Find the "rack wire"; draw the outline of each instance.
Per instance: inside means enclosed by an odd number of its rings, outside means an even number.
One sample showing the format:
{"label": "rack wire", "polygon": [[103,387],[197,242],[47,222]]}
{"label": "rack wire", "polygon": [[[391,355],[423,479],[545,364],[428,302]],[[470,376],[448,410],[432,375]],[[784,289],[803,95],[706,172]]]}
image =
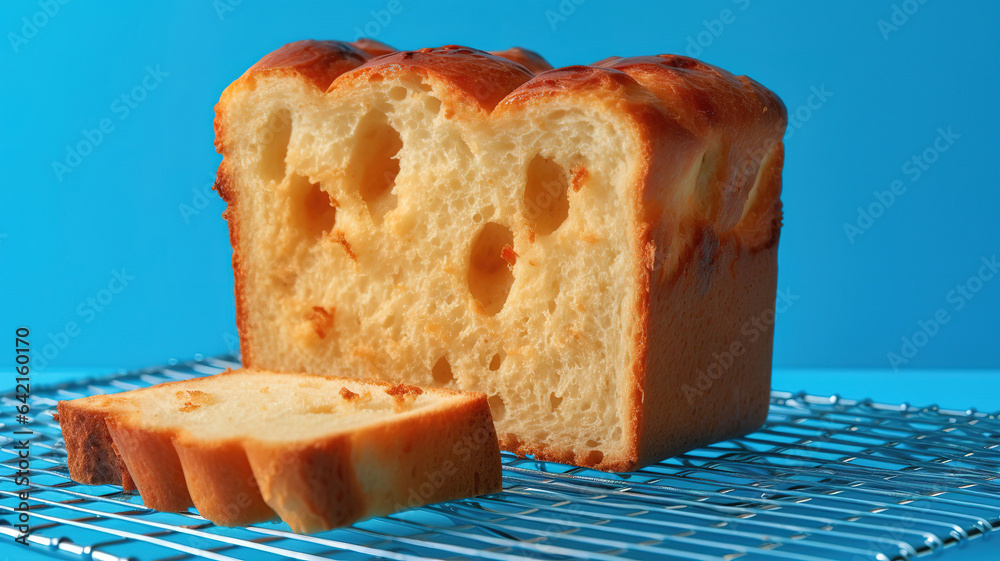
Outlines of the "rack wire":
{"label": "rack wire", "polygon": [[29,401],[34,415],[25,426],[15,420],[15,395],[2,397],[0,465],[0,535],[16,536],[18,458],[12,437],[14,428],[32,429],[30,479],[31,544],[47,551],[98,561],[212,559],[381,559],[403,560],[479,558],[488,559],[633,559],[740,560],[909,559],[944,550],[1000,529],[1000,418],[999,414],[889,404],[773,391],[767,425],[751,435],[705,447],[632,473],[612,474],[504,454],[502,493],[413,509],[312,536],[296,535],[280,522],[241,528],[219,528],[195,513],[163,513],[144,508],[140,497],[112,486],[85,486],[69,480],[61,432],[52,417],[57,401],[217,373],[239,364],[234,357],[213,358],[34,391]]}

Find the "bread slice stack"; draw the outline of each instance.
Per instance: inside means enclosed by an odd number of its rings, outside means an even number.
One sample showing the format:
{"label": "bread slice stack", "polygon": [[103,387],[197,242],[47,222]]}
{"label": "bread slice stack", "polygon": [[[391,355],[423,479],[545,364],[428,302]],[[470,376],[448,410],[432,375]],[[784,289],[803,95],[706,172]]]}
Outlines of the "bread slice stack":
{"label": "bread slice stack", "polygon": [[313,533],[414,506],[501,491],[501,455],[485,395],[321,376],[308,376],[247,369],[108,395],[59,402],[58,411],[68,455],[70,475],[76,481],[93,484],[111,483],[137,487],[147,507],[165,511],[183,511],[194,505],[202,516],[220,525],[244,525],[280,517],[296,532]]}
{"label": "bread slice stack", "polygon": [[271,52],[225,90],[216,110],[216,147],[223,156],[216,187],[228,203],[242,360],[253,368],[340,375],[486,393],[503,449],[606,470],[629,470],[710,441],[746,433],[763,423],[768,406],[777,266],[785,109],[778,97],[754,81],[686,57],[671,55],[607,59],[591,65],[552,69],[538,56],[517,49],[494,54],[457,46],[401,52],[373,42],[300,41]]}

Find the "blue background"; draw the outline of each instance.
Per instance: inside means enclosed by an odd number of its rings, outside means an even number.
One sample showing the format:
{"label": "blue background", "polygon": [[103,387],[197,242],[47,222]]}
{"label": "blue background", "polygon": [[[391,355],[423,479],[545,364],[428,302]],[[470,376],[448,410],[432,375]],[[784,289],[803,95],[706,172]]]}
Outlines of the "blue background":
{"label": "blue background", "polygon": [[[775,366],[787,368],[891,368],[888,357],[940,310],[949,318],[899,370],[938,368],[1000,369],[1000,277],[969,286],[982,289],[969,300],[950,292],[979,273],[982,260],[1000,253],[1000,37],[1000,2],[852,2],[830,7],[809,3],[716,0],[697,3],[637,2],[633,9],[602,0],[487,3],[401,0],[396,15],[386,11],[392,2],[228,2],[211,2],[104,3],[71,1],[49,17],[36,1],[0,3],[0,74],[0,143],[4,175],[0,208],[0,333],[11,334],[18,325],[30,326],[36,351],[53,344],[35,367],[127,369],[236,350],[230,250],[221,199],[209,189],[220,158],[213,150],[213,107],[223,89],[259,58],[284,43],[305,38],[354,40],[361,32],[403,49],[454,43],[494,50],[519,45],[540,51],[556,66],[597,61],[608,56],[680,52],[754,78],[782,96],[793,119],[788,136],[784,179],[785,225],[781,238],[779,287],[797,299],[776,321]],[[103,119],[108,131],[71,171],[55,172],[53,162],[67,164],[67,149],[96,136]],[[941,129],[957,135],[944,152],[932,149]],[[850,235],[844,225],[859,227],[859,207],[877,216]],[[935,161],[922,170],[909,160],[928,151]],[[138,88],[143,99],[129,107],[121,98]],[[892,205],[877,202],[899,180]],[[132,279],[123,287],[114,281],[115,271]],[[45,23],[32,31],[22,18]]]}

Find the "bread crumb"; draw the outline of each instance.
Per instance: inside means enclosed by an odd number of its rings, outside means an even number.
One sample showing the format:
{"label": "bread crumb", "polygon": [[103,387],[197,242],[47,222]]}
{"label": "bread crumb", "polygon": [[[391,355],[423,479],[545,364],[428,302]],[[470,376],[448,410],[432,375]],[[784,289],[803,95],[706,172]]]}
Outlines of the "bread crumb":
{"label": "bread crumb", "polygon": [[574,170],[572,179],[571,180],[572,187],[574,192],[578,192],[589,177],[589,172],[585,167],[581,166]]}
{"label": "bread crumb", "polygon": [[332,328],[335,316],[335,308],[328,309],[321,306],[313,306],[311,311],[307,317],[307,319],[312,325],[315,332],[320,339],[324,339],[328,330]]}
{"label": "bread crumb", "polygon": [[346,239],[342,231],[339,230],[334,233],[334,240],[342,246],[350,259],[355,262],[357,262],[356,255],[353,251],[350,245]]}
{"label": "bread crumb", "polygon": [[509,244],[505,244],[501,250],[501,257],[507,262],[509,266],[513,267],[516,263],[518,255]]}
{"label": "bread crumb", "polygon": [[346,401],[351,401],[357,398],[358,394],[351,391],[347,387],[342,387],[339,393],[343,399],[348,400]]}
{"label": "bread crumb", "polygon": [[182,390],[175,393],[177,400],[185,400],[197,406],[206,405],[210,405],[216,402],[216,399],[210,394],[206,392],[197,390]]}
{"label": "bread crumb", "polygon": [[421,388],[404,384],[395,384],[385,390],[385,393],[398,399],[399,400],[405,399],[406,397],[411,395],[415,397],[422,394],[424,392]]}

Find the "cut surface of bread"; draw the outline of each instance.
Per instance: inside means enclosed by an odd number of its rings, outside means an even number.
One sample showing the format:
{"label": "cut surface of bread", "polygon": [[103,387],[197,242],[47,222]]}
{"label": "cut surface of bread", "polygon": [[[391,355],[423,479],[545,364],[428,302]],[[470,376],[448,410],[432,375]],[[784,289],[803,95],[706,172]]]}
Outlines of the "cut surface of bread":
{"label": "cut surface of bread", "polygon": [[455,46],[400,53],[375,42],[299,41],[272,52],[226,89],[216,109],[216,147],[223,157],[216,186],[228,204],[241,349],[247,366],[297,372],[350,372],[351,376],[486,392],[503,449],[608,470],[629,470],[705,443],[755,430],[766,417],[770,379],[785,110],[777,96],[751,80],[680,55],[614,58],[590,65],[552,69],[539,55],[520,49],[491,53]]}
{"label": "cut surface of bread", "polygon": [[58,402],[59,420],[68,452],[71,478],[86,483],[134,482],[148,507],[166,511],[182,511],[194,505],[202,516],[220,525],[243,525],[280,517],[296,532],[313,533],[413,506],[501,491],[501,465],[498,444],[485,395],[331,377],[248,370],[239,370],[208,377],[175,382],[119,393]]}

